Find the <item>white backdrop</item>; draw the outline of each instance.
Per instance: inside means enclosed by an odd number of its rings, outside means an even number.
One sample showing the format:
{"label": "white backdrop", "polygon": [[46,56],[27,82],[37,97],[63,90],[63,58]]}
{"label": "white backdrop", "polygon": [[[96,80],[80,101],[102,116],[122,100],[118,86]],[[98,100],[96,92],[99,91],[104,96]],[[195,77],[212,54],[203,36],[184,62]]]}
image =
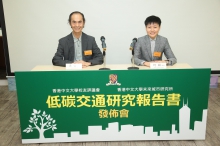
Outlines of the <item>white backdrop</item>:
{"label": "white backdrop", "polygon": [[162,21],[160,35],[167,37],[171,47],[177,59],[178,63],[187,63],[196,68],[207,67],[212,68],[212,70],[220,70],[220,17],[220,0],[132,0],[20,0],[16,1],[12,0],[3,0],[7,36],[11,69],[12,72],[19,71],[30,70],[37,65],[51,65],[53,57],[56,51],[58,44],[58,40],[68,34],[72,31],[68,23],[68,17],[71,12],[76,11],[81,11],[85,16],[86,22],[84,32],[95,37],[97,43],[102,51],[100,37],[105,35],[107,47],[107,64],[119,64],[130,63],[131,54],[129,47],[131,42],[134,37],[140,37],[146,34],[144,22],[146,18],[151,15],[155,15],[160,17]]}

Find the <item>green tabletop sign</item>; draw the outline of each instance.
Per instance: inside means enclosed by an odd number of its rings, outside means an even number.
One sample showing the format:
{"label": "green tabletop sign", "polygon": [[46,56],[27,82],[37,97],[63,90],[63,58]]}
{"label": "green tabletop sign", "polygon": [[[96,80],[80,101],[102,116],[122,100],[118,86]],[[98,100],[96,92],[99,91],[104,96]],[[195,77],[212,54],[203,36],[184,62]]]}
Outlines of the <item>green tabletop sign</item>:
{"label": "green tabletop sign", "polygon": [[15,72],[16,80],[22,139],[22,143],[66,142],[91,141],[109,141],[132,140],[180,140],[205,139],[210,75],[210,69],[162,69],[154,70],[120,70],[98,71],[43,71],[21,72]]}

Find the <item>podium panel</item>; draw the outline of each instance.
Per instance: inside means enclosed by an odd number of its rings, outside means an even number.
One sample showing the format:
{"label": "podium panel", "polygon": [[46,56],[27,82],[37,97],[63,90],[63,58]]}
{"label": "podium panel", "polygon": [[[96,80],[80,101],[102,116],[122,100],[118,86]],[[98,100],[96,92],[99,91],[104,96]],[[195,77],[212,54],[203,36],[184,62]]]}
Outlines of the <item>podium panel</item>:
{"label": "podium panel", "polygon": [[152,70],[113,70],[101,71],[97,70],[87,71],[39,71],[15,72],[20,120],[22,143],[37,143],[60,142],[108,141],[157,140],[205,140],[210,76],[211,69],[204,69],[160,69]]}

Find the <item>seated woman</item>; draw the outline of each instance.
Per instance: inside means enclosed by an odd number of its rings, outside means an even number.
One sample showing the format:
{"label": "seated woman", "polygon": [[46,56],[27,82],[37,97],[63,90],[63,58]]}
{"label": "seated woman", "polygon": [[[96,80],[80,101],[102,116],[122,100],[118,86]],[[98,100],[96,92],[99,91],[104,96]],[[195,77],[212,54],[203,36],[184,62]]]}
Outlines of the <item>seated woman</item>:
{"label": "seated woman", "polygon": [[[159,35],[158,34],[160,30],[161,20],[159,17],[155,16],[148,16],[150,17],[146,18],[145,23],[147,35],[144,36],[139,38],[135,46],[134,53],[134,63],[137,65],[150,66],[150,62],[163,62],[167,64],[168,65],[174,65],[177,61],[177,60],[172,51],[168,42],[167,38],[164,37]],[[163,52],[167,60],[162,60],[162,58]]]}

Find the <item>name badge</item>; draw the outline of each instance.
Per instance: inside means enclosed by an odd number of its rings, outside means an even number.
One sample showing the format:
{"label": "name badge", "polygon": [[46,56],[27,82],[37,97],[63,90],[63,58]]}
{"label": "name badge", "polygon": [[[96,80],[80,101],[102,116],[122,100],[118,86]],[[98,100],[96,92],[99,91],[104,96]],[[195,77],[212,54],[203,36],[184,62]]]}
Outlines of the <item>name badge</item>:
{"label": "name badge", "polygon": [[66,64],[66,70],[78,70],[82,69],[82,64]]}
{"label": "name badge", "polygon": [[154,52],[153,56],[154,54],[154,57],[161,57],[161,52]]}
{"label": "name badge", "polygon": [[89,56],[87,55],[92,55],[92,50],[86,50],[85,52],[84,50],[84,55]]}
{"label": "name badge", "polygon": [[166,63],[150,63],[150,68],[153,69],[166,69]]}

